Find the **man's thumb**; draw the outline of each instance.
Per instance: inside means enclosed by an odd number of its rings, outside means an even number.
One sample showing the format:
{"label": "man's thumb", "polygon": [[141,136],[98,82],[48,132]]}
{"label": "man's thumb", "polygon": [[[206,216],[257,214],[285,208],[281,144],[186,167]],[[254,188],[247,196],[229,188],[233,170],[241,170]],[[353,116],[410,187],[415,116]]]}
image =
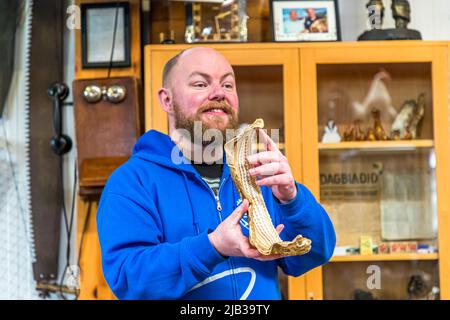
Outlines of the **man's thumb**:
{"label": "man's thumb", "polygon": [[232,222],[236,224],[239,223],[240,220],[244,214],[244,213],[248,211],[249,204],[248,200],[244,199],[241,205],[235,209],[231,216],[232,220]]}

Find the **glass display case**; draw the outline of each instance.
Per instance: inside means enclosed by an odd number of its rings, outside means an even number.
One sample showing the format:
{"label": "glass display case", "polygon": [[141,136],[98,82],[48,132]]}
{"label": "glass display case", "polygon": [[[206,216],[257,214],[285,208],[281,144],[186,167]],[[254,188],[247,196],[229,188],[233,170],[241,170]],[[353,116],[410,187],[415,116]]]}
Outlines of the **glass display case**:
{"label": "glass display case", "polygon": [[447,89],[445,47],[420,43],[395,45],[340,45],[334,50],[317,47],[303,50],[301,54],[302,66],[302,78],[308,81],[302,88],[303,141],[306,145],[304,165],[305,184],[315,191],[335,226],[337,241],[335,251],[330,263],[307,274],[307,299],[439,299],[442,295],[448,297],[445,269],[448,258],[441,254],[448,246],[448,239],[443,230],[447,227],[448,202],[446,198],[448,173],[448,133],[445,128],[448,120]]}
{"label": "glass display case", "polygon": [[200,1],[196,2],[191,1],[171,0],[151,0],[149,8],[144,13],[143,19],[145,23],[144,28],[144,44],[176,43],[177,44],[203,42],[267,42],[272,41],[270,17],[269,1],[261,0]]}
{"label": "glass display case", "polygon": [[231,0],[218,3],[204,3],[198,2],[185,4],[186,8],[186,16],[185,39],[185,43],[208,42],[247,42],[247,21],[248,17],[246,13],[246,0]]}

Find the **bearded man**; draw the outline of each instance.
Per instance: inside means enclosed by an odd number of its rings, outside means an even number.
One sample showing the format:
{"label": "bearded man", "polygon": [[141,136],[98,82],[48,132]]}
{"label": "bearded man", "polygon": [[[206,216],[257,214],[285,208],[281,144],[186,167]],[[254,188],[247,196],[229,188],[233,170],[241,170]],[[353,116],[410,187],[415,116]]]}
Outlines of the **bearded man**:
{"label": "bearded man", "polygon": [[[113,173],[103,191],[97,215],[97,222],[104,276],[115,295],[120,299],[281,299],[278,278],[279,266],[287,275],[298,276],[327,262],[333,253],[336,240],[333,226],[327,214],[307,189],[294,180],[288,161],[279,150],[274,149],[252,155],[247,159],[252,166],[251,174],[257,177],[267,208],[281,238],[292,240],[298,233],[312,240],[312,250],[303,256],[283,257],[276,255],[263,255],[250,245],[248,238],[248,221],[245,215],[249,205],[247,199],[241,199],[233,183],[223,151],[226,131],[238,127],[239,103],[234,72],[229,62],[218,51],[203,47],[196,47],[181,52],[166,64],[163,74],[163,87],[158,91],[159,102],[168,115],[169,135],[152,130],[144,134],[135,145],[131,159]],[[213,144],[215,152],[205,152]]]}

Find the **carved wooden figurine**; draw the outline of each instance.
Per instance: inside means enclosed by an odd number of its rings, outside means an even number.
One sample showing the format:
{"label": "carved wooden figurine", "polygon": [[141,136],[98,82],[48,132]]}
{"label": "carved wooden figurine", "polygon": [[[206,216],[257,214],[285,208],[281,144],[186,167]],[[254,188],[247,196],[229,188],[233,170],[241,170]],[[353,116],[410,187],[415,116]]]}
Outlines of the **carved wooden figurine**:
{"label": "carved wooden figurine", "polygon": [[373,131],[376,140],[385,141],[383,140],[388,140],[388,137],[385,132],[382,126],[381,121],[380,110],[378,109],[373,109],[372,111],[372,115],[374,120],[374,124]]}

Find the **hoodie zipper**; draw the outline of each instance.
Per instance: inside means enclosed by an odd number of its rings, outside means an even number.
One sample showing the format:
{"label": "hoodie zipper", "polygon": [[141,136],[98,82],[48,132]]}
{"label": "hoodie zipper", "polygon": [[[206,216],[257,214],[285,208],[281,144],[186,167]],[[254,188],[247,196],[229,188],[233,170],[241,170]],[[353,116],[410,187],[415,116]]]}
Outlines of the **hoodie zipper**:
{"label": "hoodie zipper", "polygon": [[227,178],[226,178],[220,183],[218,191],[218,195],[216,196],[210,186],[202,179],[201,179],[204,184],[205,185],[207,186],[214,198],[216,202],[216,209],[219,215],[220,221],[220,222],[224,221],[222,219],[221,210],[222,212],[222,206],[221,204],[219,194],[220,196],[220,191]]}
{"label": "hoodie zipper", "polygon": [[217,211],[221,212],[222,210],[222,208],[219,197],[217,195],[217,197],[215,196],[217,204]]}
{"label": "hoodie zipper", "polygon": [[[223,185],[227,179],[228,177],[223,180],[220,183],[217,195],[217,197],[214,193],[214,192],[210,186],[202,179],[201,179],[211,192],[216,202],[216,207],[219,217],[220,222],[223,222],[222,215],[221,216],[222,206],[220,200],[220,191]],[[234,299],[236,300],[238,299],[237,294],[237,281],[234,272],[234,264],[232,260],[232,257],[229,257],[228,261],[227,261],[229,265],[231,273]]]}

